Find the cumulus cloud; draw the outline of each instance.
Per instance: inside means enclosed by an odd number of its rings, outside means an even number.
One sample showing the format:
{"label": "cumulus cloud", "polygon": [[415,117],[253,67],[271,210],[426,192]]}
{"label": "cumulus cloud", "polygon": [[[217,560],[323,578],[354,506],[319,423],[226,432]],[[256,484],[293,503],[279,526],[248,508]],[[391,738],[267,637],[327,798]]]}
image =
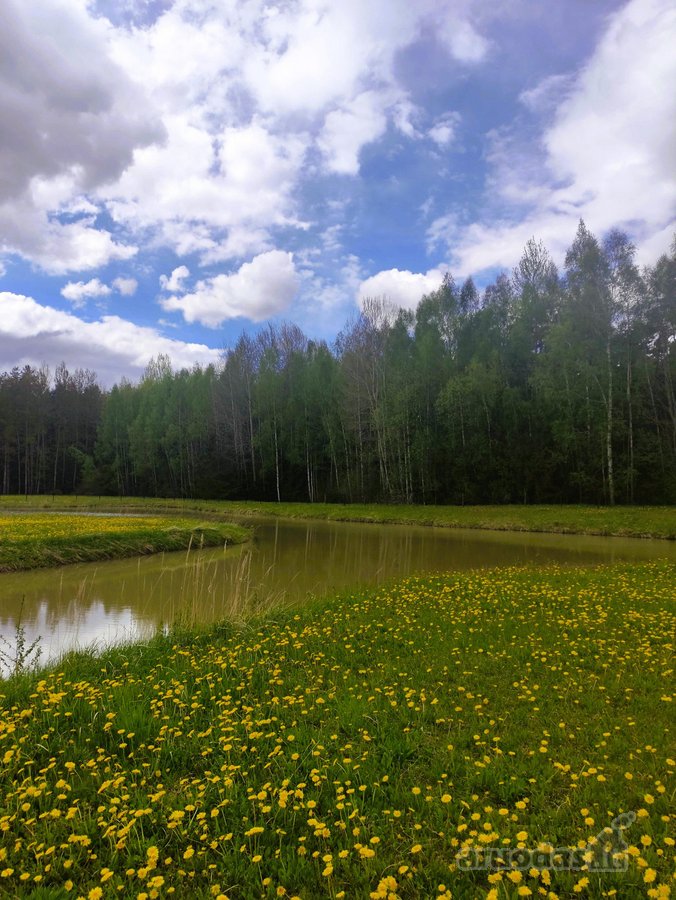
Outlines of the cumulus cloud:
{"label": "cumulus cloud", "polygon": [[133,296],[137,290],[138,284],[137,280],[132,277],[118,277],[113,280],[112,285],[117,292],[124,296]]}
{"label": "cumulus cloud", "polygon": [[306,150],[304,138],[296,134],[276,135],[258,120],[241,126],[227,126],[214,134],[190,122],[188,116],[176,114],[165,118],[168,135],[166,144],[147,147],[136,153],[134,162],[115,185],[100,192],[115,219],[131,229],[153,228],[179,253],[201,252],[205,262],[258,251],[267,244],[270,227],[296,224],[293,191]]}
{"label": "cumulus cloud", "polygon": [[365,5],[358,0],[319,5],[313,0],[297,0],[275,7],[258,0],[244,4],[204,5],[197,19],[188,3],[176,2],[146,28],[116,29],[111,38],[112,57],[146,87],[155,106],[162,110],[167,143],[139,149],[121,179],[98,194],[116,221],[133,231],[150,228],[179,254],[198,253],[203,264],[242,258],[269,250],[276,244],[273,232],[276,227],[307,227],[298,213],[296,188],[307,171],[307,157],[318,148],[329,172],[358,175],[360,149],[384,135],[389,120],[407,137],[418,137],[415,106],[396,77],[395,59],[440,17],[453,35],[445,42],[455,59],[478,60],[481,37],[459,14],[457,3],[428,0],[413,5],[406,0],[377,0]]}
{"label": "cumulus cloud", "polygon": [[320,5],[312,0],[301,0],[283,7],[267,8],[262,12],[260,23],[261,41],[252,47],[245,66],[246,83],[261,108],[267,112],[300,113],[316,113],[340,104],[358,95],[368,81],[392,83],[392,69],[396,51],[416,40],[430,3],[411,4],[405,0],[372,0],[367,5],[357,0]]}
{"label": "cumulus cloud", "polygon": [[173,293],[181,292],[183,281],[190,275],[190,271],[187,266],[182,265],[173,269],[170,276],[160,275],[159,281],[162,290]]}
{"label": "cumulus cloud", "polygon": [[197,363],[205,365],[218,363],[221,353],[202,344],[184,342],[167,338],[152,328],[138,326],[117,316],[104,316],[94,322],[84,322],[73,314],[42,305],[30,297],[7,292],[0,292],[0,370],[28,364],[38,366],[45,363],[54,369],[62,360],[77,360],[77,365],[89,368],[97,372],[102,383],[109,386],[123,376],[134,379],[141,375],[150,359],[161,353],[168,355],[176,368],[190,367]]}
{"label": "cumulus cloud", "polygon": [[88,298],[96,297],[109,296],[112,292],[111,288],[101,282],[97,277],[86,282],[81,281],[77,282],[69,282],[61,289],[61,295],[72,302],[73,306],[77,308],[84,306]]}
{"label": "cumulus cloud", "polygon": [[0,200],[21,195],[35,176],[49,178],[77,170],[78,181],[86,188],[116,178],[131,161],[134,147],[151,142],[161,137],[161,127],[148,114],[147,103],[139,110],[136,90],[121,70],[111,62],[105,47],[105,26],[89,16],[80,4],[39,0],[29,4],[5,0],[0,38],[0,119],[12,122],[12,128],[4,130],[0,153]]}
{"label": "cumulus cloud", "polygon": [[108,56],[106,22],[91,17],[83,4],[41,0],[29,4],[8,0],[3,6],[3,26],[0,32],[0,119],[5,125],[0,150],[0,245],[4,250],[18,252],[53,273],[86,268],[120,257],[120,245],[107,233],[99,232],[92,222],[63,224],[46,213],[59,212],[62,203],[117,178],[132,161],[134,149],[162,139],[164,129],[138,88]]}
{"label": "cumulus cloud", "polygon": [[358,302],[362,304],[367,297],[383,297],[389,300],[398,307],[414,310],[422,297],[440,287],[444,274],[439,268],[430,269],[427,273],[416,273],[406,270],[394,269],[382,271],[366,279],[360,283],[357,293]]}
{"label": "cumulus cloud", "polygon": [[382,107],[382,98],[374,92],[369,91],[361,94],[343,108],[333,111],[327,115],[323,129],[319,139],[319,145],[326,157],[327,168],[332,172],[349,175],[356,175],[359,171],[359,154],[362,147],[380,137],[385,131],[387,124],[387,119]]}
{"label": "cumulus cloud", "polygon": [[[383,136],[389,121],[408,138],[418,138],[418,110],[399,79],[396,62],[400,53],[439,25],[448,51],[457,61],[474,64],[482,57],[487,43],[465,17],[458,0],[371,0],[322,4],[309,0],[272,5],[262,0],[198,6],[184,0],[161,5],[127,27],[128,16],[110,12],[115,24],[81,0],[6,0],[0,44],[0,115],[7,124],[0,152],[0,251],[17,253],[52,274],[84,271],[133,256],[140,241],[169,246],[179,254],[198,253],[203,264],[254,256],[280,244],[275,230],[308,227],[299,210],[298,185],[309,173],[307,161],[320,153],[329,172],[357,175],[361,148]],[[440,125],[432,139],[448,142],[448,126]]]}
{"label": "cumulus cloud", "polygon": [[76,221],[63,223],[50,217],[46,211],[36,209],[30,201],[22,200],[13,203],[8,203],[0,206],[0,252],[17,253],[30,260],[50,275],[60,275],[99,268],[114,260],[127,260],[137,255],[138,247],[116,240],[109,232],[96,228],[93,217],[84,217]]}
{"label": "cumulus cloud", "polygon": [[159,301],[166,311],[180,311],[187,322],[199,322],[213,329],[229,319],[245,317],[257,322],[286,310],[298,291],[299,281],[291,253],[274,250],[256,256],[251,262],[245,263],[235,272],[228,274],[220,274],[208,279],[200,280],[193,291],[180,297],[170,297]]}
{"label": "cumulus cloud", "polygon": [[[536,233],[559,258],[573,238],[580,217],[598,234],[617,226],[626,228],[639,245],[639,257],[646,262],[667,249],[676,213],[676,94],[672,88],[676,80],[676,10],[670,0],[632,0],[610,19],[609,25],[587,65],[566,89],[553,118],[542,134],[540,165],[536,167],[532,158],[522,166],[519,149],[498,158],[496,175],[490,181],[490,192],[498,192],[505,208],[489,221],[477,220],[459,234],[451,217],[449,231],[444,231],[445,216],[434,221],[428,233],[429,240],[447,245],[461,274],[515,264],[527,239]],[[524,99],[535,107],[553,90],[561,97],[562,83],[549,80]],[[533,178],[538,167],[546,178]]]}

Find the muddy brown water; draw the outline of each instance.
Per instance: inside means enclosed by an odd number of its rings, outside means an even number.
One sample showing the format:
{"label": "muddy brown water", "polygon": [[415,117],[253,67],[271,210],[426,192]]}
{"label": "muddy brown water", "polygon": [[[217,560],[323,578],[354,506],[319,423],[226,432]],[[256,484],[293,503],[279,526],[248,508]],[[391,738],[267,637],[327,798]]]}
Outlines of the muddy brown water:
{"label": "muddy brown water", "polygon": [[248,519],[243,523],[254,527],[253,541],[242,546],[170,554],[0,575],[0,633],[12,646],[20,620],[29,643],[39,636],[43,663],[73,648],[101,647],[112,642],[148,637],[179,618],[188,623],[213,621],[282,603],[295,603],[342,589],[374,585],[396,577],[483,567],[558,564],[606,564],[666,559],[676,563],[676,542],[670,541],[507,532],[301,520]]}

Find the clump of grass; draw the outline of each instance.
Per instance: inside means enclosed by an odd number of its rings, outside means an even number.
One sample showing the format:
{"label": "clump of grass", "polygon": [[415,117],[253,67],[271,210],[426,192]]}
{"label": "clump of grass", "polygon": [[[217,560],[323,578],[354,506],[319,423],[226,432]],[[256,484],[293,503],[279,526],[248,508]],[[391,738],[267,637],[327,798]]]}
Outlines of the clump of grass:
{"label": "clump of grass", "polygon": [[273,610],[287,605],[284,591],[276,591],[253,581],[251,568],[252,554],[251,548],[244,546],[241,550],[236,566],[225,576],[212,556],[206,558],[201,555],[187,555],[178,596],[182,598],[180,604],[170,610],[166,628],[175,635],[190,634],[199,630],[208,632],[217,618],[233,623],[244,624]]}
{"label": "clump of grass", "polygon": [[[414,579],[274,613],[247,623],[226,623],[206,632],[159,635],[145,644],[108,650],[99,657],[72,656],[49,671],[0,685],[0,826],[3,830],[0,890],[11,896],[30,896],[39,888],[46,896],[125,897],[177,895],[201,898],[302,897],[478,898],[485,897],[666,897],[673,851],[671,798],[676,767],[671,736],[675,567],[653,564],[592,569],[493,570]],[[623,872],[550,871],[546,866],[465,872],[458,855],[487,848],[588,847],[611,821],[624,815]]]}
{"label": "clump of grass", "polygon": [[40,635],[30,642],[28,640],[23,622],[24,599],[22,599],[17,619],[14,626],[13,640],[8,640],[4,635],[0,634],[0,672],[12,677],[17,677],[27,673],[30,669],[37,668],[42,652]]}

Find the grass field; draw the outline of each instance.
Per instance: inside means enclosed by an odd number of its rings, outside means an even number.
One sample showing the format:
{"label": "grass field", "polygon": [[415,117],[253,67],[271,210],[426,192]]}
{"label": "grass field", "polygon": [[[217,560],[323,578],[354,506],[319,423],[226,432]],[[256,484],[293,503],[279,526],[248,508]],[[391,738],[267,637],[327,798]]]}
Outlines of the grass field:
{"label": "grass field", "polygon": [[370,504],[270,503],[247,501],[224,501],[72,496],[1,496],[0,509],[119,509],[166,510],[208,513],[242,518],[257,515],[290,518],[314,518],[342,521],[409,524],[448,527],[540,532],[626,536],[630,537],[676,539],[676,507],[661,507],[617,506],[613,507],[521,505],[487,506],[427,506]]}
{"label": "grass field", "polygon": [[12,571],[183,549],[192,546],[216,546],[225,542],[238,543],[247,538],[247,530],[234,525],[154,516],[119,516],[35,513],[18,515],[0,515],[0,572]]}
{"label": "grass field", "polygon": [[[0,683],[0,897],[176,898],[365,898],[668,897],[673,865],[674,780],[673,701],[674,566],[654,564],[592,569],[496,570],[412,579],[384,588],[337,597],[241,626],[222,625],[203,634],[177,634],[93,657],[71,656],[49,671]],[[575,847],[592,868],[602,859],[596,837],[622,813],[625,830],[608,836],[626,872],[552,871],[546,862],[508,856],[508,851]],[[489,848],[500,850],[505,865],[467,873],[457,856]]]}

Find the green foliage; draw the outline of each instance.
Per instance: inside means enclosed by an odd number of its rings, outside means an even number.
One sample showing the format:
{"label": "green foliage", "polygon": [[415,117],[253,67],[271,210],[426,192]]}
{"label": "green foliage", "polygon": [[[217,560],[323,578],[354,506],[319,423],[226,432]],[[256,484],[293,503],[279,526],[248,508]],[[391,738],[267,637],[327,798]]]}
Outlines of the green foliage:
{"label": "green foliage", "polygon": [[392,309],[384,299],[370,298],[339,335],[333,348],[308,339],[296,325],[270,325],[254,336],[242,335],[220,366],[173,371],[166,356],[151,362],[138,386],[122,382],[103,394],[92,373],[58,368],[51,382],[47,372],[29,367],[0,375],[1,493],[92,493],[161,497],[438,504],[443,503],[676,503],[676,245],[652,267],[639,272],[633,246],[624,233],[612,231],[600,243],[581,221],[560,275],[543,245],[531,238],[511,278],[503,273],[480,294],[470,278],[459,288],[450,275],[412,311]]}

